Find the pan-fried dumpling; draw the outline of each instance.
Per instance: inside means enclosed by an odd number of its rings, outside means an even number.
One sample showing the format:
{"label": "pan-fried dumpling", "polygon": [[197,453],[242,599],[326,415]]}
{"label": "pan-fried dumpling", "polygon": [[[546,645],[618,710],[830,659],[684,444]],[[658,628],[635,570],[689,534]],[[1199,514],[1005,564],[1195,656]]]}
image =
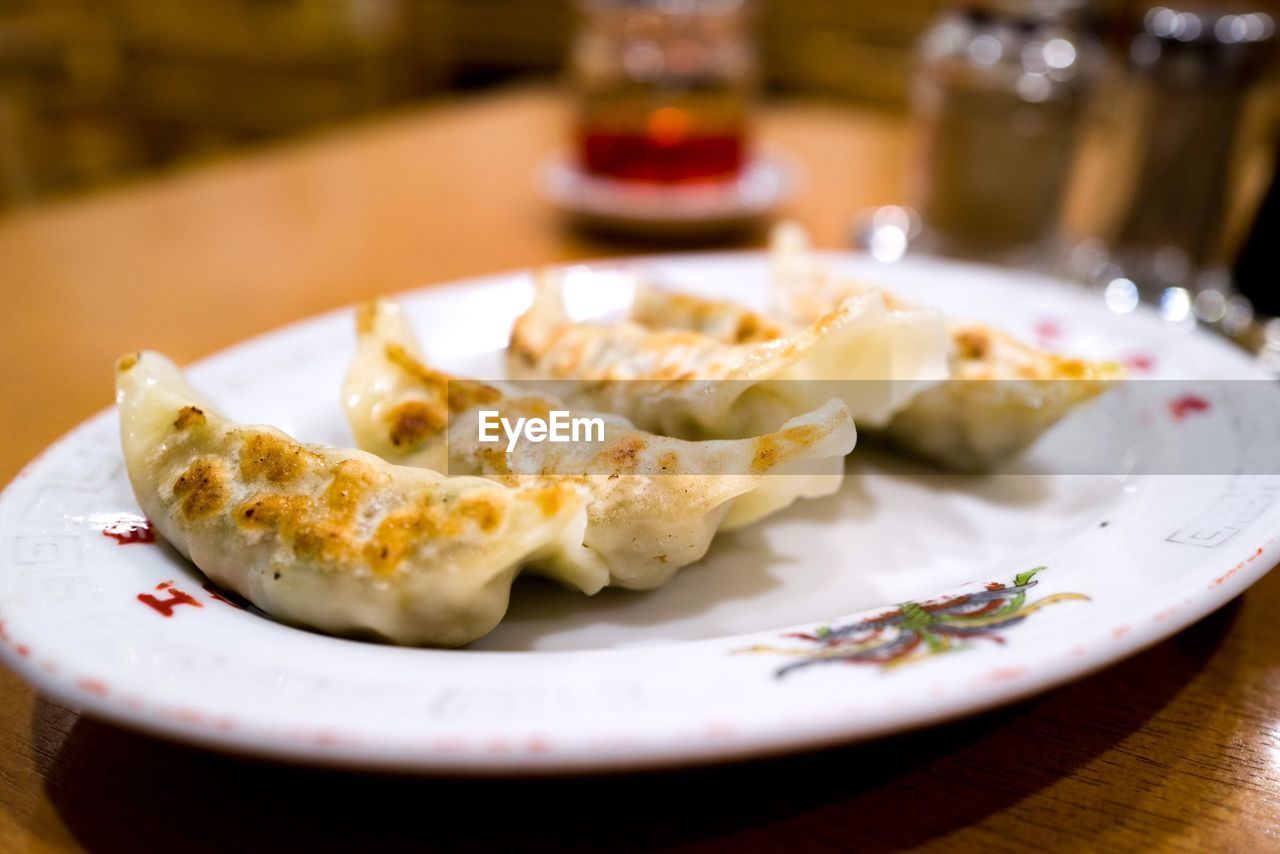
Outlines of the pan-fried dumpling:
{"label": "pan-fried dumpling", "polygon": [[678,329],[694,331],[721,342],[733,344],[748,344],[772,341],[785,337],[793,329],[762,314],[730,301],[711,299],[654,287],[643,281],[636,281],[629,317],[631,321],[651,329]]}
{"label": "pan-fried dumpling", "polygon": [[512,489],[481,478],[451,478],[426,470],[395,466],[363,452],[300,444],[273,428],[238,426],[221,417],[189,387],[173,362],[153,352],[121,357],[116,368],[123,451],[138,504],[164,537],[213,580],[239,593],[266,612],[285,621],[341,634],[370,634],[406,644],[461,645],[488,633],[505,614],[511,582],[523,564],[590,594],[606,584],[607,570],[581,543],[586,520],[582,498],[572,485],[543,482]]}
{"label": "pan-fried dumpling", "polygon": [[883,434],[886,440],[908,451],[957,470],[982,471],[1019,455],[1078,405],[1095,397],[1124,375],[1121,366],[1111,362],[1093,362],[1056,355],[1029,346],[1000,331],[980,324],[953,324],[949,326],[952,342],[950,362],[951,380],[922,392],[890,422]]}
{"label": "pan-fried dumpling", "polygon": [[[1004,333],[982,324],[948,324],[950,381],[921,390],[883,429],[866,431],[905,450],[957,470],[985,470],[1019,454],[1076,406],[1101,393],[1108,383],[1120,378],[1123,372],[1116,364],[1063,357],[1030,347]],[[734,303],[668,292],[638,284],[632,318],[653,328],[690,329],[731,342],[745,334],[768,340],[784,327]],[[836,281],[827,279],[821,285],[826,290]]]}
{"label": "pan-fried dumpling", "polygon": [[810,324],[770,340],[761,341],[772,329],[756,316],[748,326],[720,327],[716,315],[698,316],[696,329],[653,328],[631,318],[615,324],[573,323],[566,312],[558,280],[548,274],[539,279],[532,307],[516,321],[512,335],[507,368],[512,377],[564,380],[560,395],[572,404],[622,414],[640,428],[680,438],[738,438],[765,433],[839,395],[859,424],[884,425],[922,385],[944,379],[946,341],[940,317],[928,311],[890,312],[878,292],[871,291],[850,297]]}
{"label": "pan-fried dumpling", "polygon": [[[1005,333],[980,323],[947,323],[949,381],[921,389],[886,425],[864,424],[869,434],[955,470],[986,470],[1018,455],[1076,406],[1100,394],[1124,374],[1119,365],[1060,356],[1025,345]],[[769,317],[734,303],[680,294],[638,284],[630,319],[653,330],[694,331],[726,343],[776,341],[820,317],[847,300],[877,291],[868,285],[834,276],[818,262],[805,232],[796,223],[781,223],[771,237],[771,270],[775,313]],[[885,292],[882,297],[891,314],[908,310],[906,303]]]}
{"label": "pan-fried dumpling", "polygon": [[611,585],[643,590],[664,583],[676,570],[702,558],[717,530],[742,526],[804,498],[835,493],[843,475],[843,458],[853,447],[856,435],[848,409],[838,399],[786,422],[779,431],[751,439],[696,442],[660,437],[636,429],[619,416],[603,416],[603,439],[563,443],[520,441],[508,452],[505,436],[500,445],[479,441],[479,413],[494,410],[513,422],[519,417],[548,419],[554,409],[571,418],[598,415],[571,409],[537,390],[459,379],[425,366],[407,319],[396,304],[383,301],[362,306],[357,318],[358,340],[356,355],[344,388],[345,409],[358,445],[392,462],[456,474],[481,475],[511,486],[570,481],[581,486],[587,496],[588,523],[583,542],[608,565]]}
{"label": "pan-fried dumpling", "polygon": [[[1024,344],[1004,333],[983,324],[950,322],[947,326],[949,341],[949,382],[924,390],[892,418],[882,436],[899,447],[954,469],[985,470],[1021,453],[1076,406],[1099,395],[1124,374],[1120,365],[1059,356]],[[869,290],[867,285],[833,276],[817,260],[806,233],[795,223],[782,223],[775,229],[770,242],[774,303],[780,314],[798,326],[809,322],[847,299]],[[890,295],[885,300],[895,307],[905,305]]]}

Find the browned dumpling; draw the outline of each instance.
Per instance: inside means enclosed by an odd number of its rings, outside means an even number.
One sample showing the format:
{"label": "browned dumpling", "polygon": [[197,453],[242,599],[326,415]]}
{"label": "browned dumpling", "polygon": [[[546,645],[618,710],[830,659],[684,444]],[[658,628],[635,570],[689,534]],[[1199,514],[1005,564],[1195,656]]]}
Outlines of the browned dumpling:
{"label": "browned dumpling", "polygon": [[607,568],[581,543],[586,520],[583,498],[572,485],[543,482],[509,488],[482,478],[445,476],[428,470],[392,465],[368,453],[299,443],[274,428],[241,426],[229,422],[190,388],[173,362],[153,352],[125,356],[117,363],[117,390],[124,456],[138,504],[164,537],[214,581],[239,593],[278,619],[334,633],[371,635],[406,644],[461,645],[488,633],[504,616],[513,577],[525,566],[592,594],[608,582]]}
{"label": "browned dumpling", "polygon": [[[666,581],[677,570],[703,557],[718,530],[743,526],[781,509],[800,499],[835,493],[843,477],[843,458],[854,446],[856,435],[848,409],[836,399],[788,421],[775,432],[747,439],[697,442],[662,437],[636,429],[624,419],[567,407],[551,396],[505,384],[477,382],[454,377],[426,366],[405,316],[396,304],[383,301],[364,306],[359,312],[357,353],[344,387],[344,406],[358,445],[390,461],[456,474],[480,475],[510,486],[572,482],[586,495],[588,522],[582,542],[608,566],[611,584],[634,589],[652,588]],[[514,421],[518,417],[546,418],[555,410],[569,417],[598,416],[602,424],[599,441],[492,443],[479,441],[480,413],[495,411]]]}
{"label": "browned dumpling", "polygon": [[1095,362],[1055,355],[1029,346],[996,329],[978,324],[955,324],[948,327],[952,339],[951,380],[921,393],[891,421],[884,433],[885,439],[911,452],[958,470],[984,470],[1019,455],[1078,405],[1101,394],[1110,384],[1124,376],[1121,366],[1110,362]]}
{"label": "browned dumpling", "polygon": [[[1124,375],[1120,365],[1060,356],[1023,344],[1007,334],[981,323],[946,323],[947,381],[914,387],[909,398],[886,423],[860,422],[863,431],[949,468],[964,470],[987,470],[1018,455],[1077,406],[1096,396]],[[831,275],[811,250],[806,233],[795,223],[782,223],[770,240],[774,312],[766,323],[761,314],[727,301],[709,300],[638,285],[632,318],[652,329],[694,331],[732,344],[746,329],[755,341],[778,340],[829,312],[832,307],[877,291],[869,285]],[[886,292],[882,298],[891,315],[911,311],[905,302]]]}
{"label": "browned dumpling", "polygon": [[[886,425],[882,437],[906,450],[955,469],[986,470],[1021,453],[1074,408],[1100,394],[1124,375],[1119,364],[1065,357],[1027,345],[996,329],[979,323],[948,322],[948,382],[923,390]],[[771,237],[772,297],[780,315],[795,324],[807,323],[841,301],[869,289],[866,284],[833,276],[818,260],[803,229],[794,223],[781,223]],[[898,308],[906,304],[889,295],[886,300]]]}
{"label": "browned dumpling", "polygon": [[[771,432],[792,417],[812,410],[838,395],[859,425],[884,425],[922,385],[944,378],[946,340],[940,316],[928,311],[889,311],[878,291],[855,294],[812,321],[786,331],[732,304],[714,303],[696,311],[697,297],[640,293],[640,314],[616,323],[574,323],[565,311],[558,279],[547,273],[538,283],[533,305],[513,326],[507,369],[513,378],[564,380],[563,393],[570,404],[623,415],[641,429],[682,438],[741,438]],[[676,326],[648,322],[646,299],[662,300]]]}

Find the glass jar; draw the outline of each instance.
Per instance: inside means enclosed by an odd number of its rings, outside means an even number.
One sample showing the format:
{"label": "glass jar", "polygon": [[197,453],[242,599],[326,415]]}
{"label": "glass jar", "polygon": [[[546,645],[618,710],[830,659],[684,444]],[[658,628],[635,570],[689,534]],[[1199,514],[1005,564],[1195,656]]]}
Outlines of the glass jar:
{"label": "glass jar", "polygon": [[917,126],[917,163],[910,195],[923,220],[922,249],[946,254],[1035,263],[1047,262],[1052,254],[1084,105],[1102,66],[1102,49],[1087,27],[1075,2],[1005,2],[960,3],[942,12],[921,40],[913,105]]}
{"label": "glass jar", "polygon": [[1090,225],[1106,246],[1089,277],[1105,282],[1133,283],[1142,297],[1165,308],[1186,308],[1188,297],[1206,293],[1210,319],[1231,287],[1226,267],[1228,223],[1240,208],[1252,146],[1262,134],[1245,132],[1251,121],[1271,110],[1268,88],[1255,85],[1273,66],[1277,52],[1276,23],[1261,3],[1164,0],[1135,6],[1127,37],[1121,40],[1125,65],[1122,93],[1115,106],[1104,178],[1107,191],[1094,199]]}
{"label": "glass jar", "polygon": [[754,46],[750,32],[748,3],[743,0],[582,0],[582,20],[570,58],[576,101],[575,147],[580,167],[593,176],[633,182],[679,183],[731,179],[740,174],[749,152],[749,120],[757,74]]}

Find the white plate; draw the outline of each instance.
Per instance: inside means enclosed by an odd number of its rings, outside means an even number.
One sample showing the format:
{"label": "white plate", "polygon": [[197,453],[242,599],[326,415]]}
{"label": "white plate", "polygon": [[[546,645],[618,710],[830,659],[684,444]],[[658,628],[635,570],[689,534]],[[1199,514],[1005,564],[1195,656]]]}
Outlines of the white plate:
{"label": "white plate", "polygon": [[[1109,664],[1178,630],[1234,597],[1265,573],[1280,556],[1280,476],[1013,475],[981,478],[878,473],[873,455],[854,455],[848,482],[839,496],[794,507],[764,524],[718,539],[709,556],[654,593],[607,591],[590,599],[535,581],[518,583],[509,619],[471,650],[404,649],[332,638],[289,628],[214,598],[195,569],[162,544],[118,543],[100,529],[137,512],[121,461],[114,413],[108,410],[75,429],[28,466],[0,498],[0,652],[6,664],[54,699],[128,726],[224,749],[315,762],[420,770],[506,773],[655,766],[764,754],[868,737],[938,721],[1020,698]],[[1086,355],[1124,358],[1162,378],[1252,378],[1248,358],[1208,335],[1175,332],[1147,313],[1113,316],[1090,294],[1024,274],[922,260],[882,266],[849,254],[830,256],[845,271],[890,285],[903,296]],[[192,368],[192,380],[239,419],[276,424],[307,440],[347,442],[337,394],[353,344],[350,311],[306,321],[233,348]],[[530,298],[528,278],[514,274],[421,291],[405,300],[431,356],[446,368],[492,374],[509,324]],[[895,603],[983,589],[1041,565],[1022,601],[966,639],[945,630],[980,624],[959,605],[921,634],[914,653],[892,664],[823,662],[783,671],[829,648],[840,628],[896,609]],[[761,302],[766,268],[758,254],[664,257],[647,262],[660,276],[694,290]],[[571,304],[578,314],[605,311],[626,299],[626,289],[571,277]],[[1024,470],[1072,453],[1068,420],[1033,448]],[[147,603],[179,599],[177,590],[196,603],[173,604],[168,618]],[[899,623],[883,629],[879,641],[910,641]],[[1230,415],[1216,404],[1186,422]],[[941,615],[907,608],[913,618],[928,623]],[[925,642],[950,639],[945,655]]]}

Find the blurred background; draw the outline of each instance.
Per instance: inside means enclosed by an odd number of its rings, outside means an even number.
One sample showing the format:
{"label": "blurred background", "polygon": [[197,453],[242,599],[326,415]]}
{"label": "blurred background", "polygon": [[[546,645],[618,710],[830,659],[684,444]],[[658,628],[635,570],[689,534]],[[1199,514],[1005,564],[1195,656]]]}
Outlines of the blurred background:
{"label": "blurred background", "polygon": [[[1099,287],[1116,308],[1150,300],[1175,320],[1192,316],[1244,329],[1256,306],[1280,314],[1270,257],[1280,198],[1274,187],[1280,96],[1272,73],[1276,17],[1268,2],[1137,3],[1118,0],[900,0],[885,4],[815,0],[368,0],[0,0],[0,218],[57,199],[94,193],[113,184],[426,102],[465,100],[480,91],[531,79],[576,95],[575,161],[549,195],[591,225],[637,225],[645,199],[600,187],[600,180],[671,185],[736,181],[715,214],[689,214],[681,223],[692,234],[699,218],[722,224],[726,213],[770,214],[795,187],[783,162],[765,162],[763,176],[751,172],[749,117],[759,104],[818,99],[910,120],[912,131],[899,207],[848,212],[850,239],[891,260],[909,249],[1051,269]],[[1251,305],[1231,298],[1242,290],[1254,298]],[[669,221],[658,236],[676,237]]]}
{"label": "blurred background", "polygon": [[[0,210],[102,186],[127,176],[448,93],[473,91],[525,77],[558,78],[564,68],[579,17],[573,0],[186,0],[156,3],[143,0],[0,0]],[[862,3],[839,0],[790,0],[759,4],[759,48],[765,92],[815,94],[905,110],[915,43],[941,6],[939,0],[897,0],[892,3]]]}

